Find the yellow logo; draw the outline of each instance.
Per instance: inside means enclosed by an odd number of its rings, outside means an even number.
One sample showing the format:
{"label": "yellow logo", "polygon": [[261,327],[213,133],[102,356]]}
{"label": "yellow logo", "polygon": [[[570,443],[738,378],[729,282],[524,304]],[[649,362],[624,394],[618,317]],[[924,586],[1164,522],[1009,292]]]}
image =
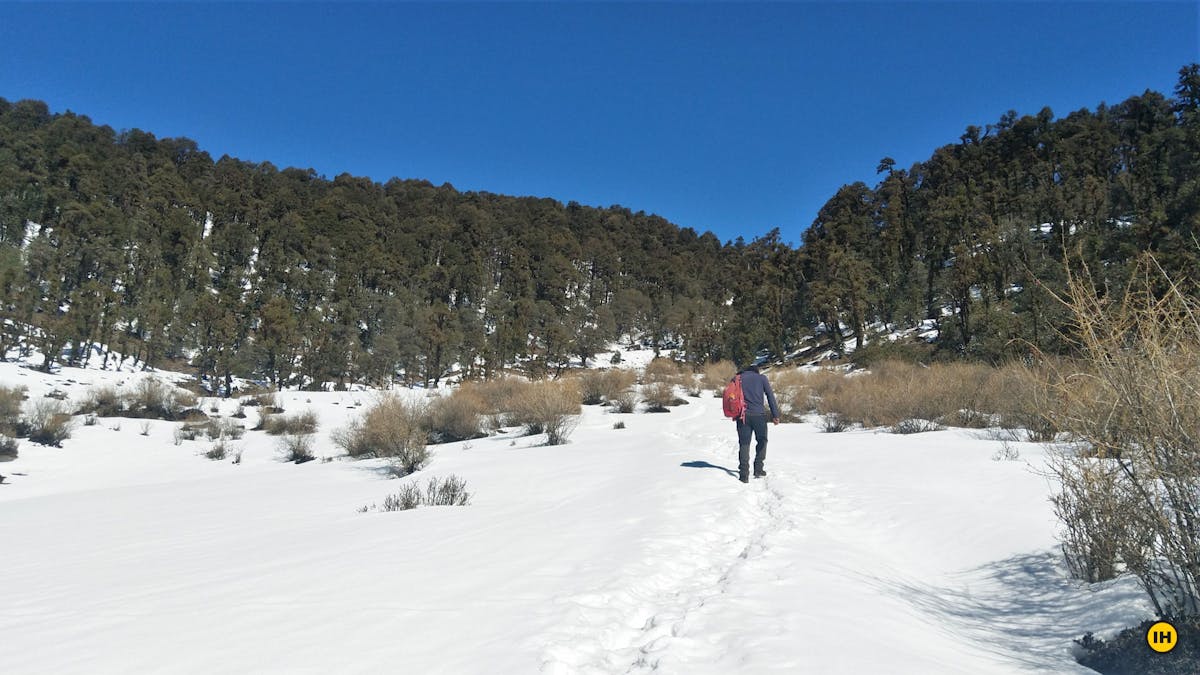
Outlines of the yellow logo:
{"label": "yellow logo", "polygon": [[1146,638],[1150,648],[1159,653],[1165,653],[1171,651],[1176,645],[1178,638],[1177,630],[1173,625],[1167,622],[1158,622],[1149,628]]}

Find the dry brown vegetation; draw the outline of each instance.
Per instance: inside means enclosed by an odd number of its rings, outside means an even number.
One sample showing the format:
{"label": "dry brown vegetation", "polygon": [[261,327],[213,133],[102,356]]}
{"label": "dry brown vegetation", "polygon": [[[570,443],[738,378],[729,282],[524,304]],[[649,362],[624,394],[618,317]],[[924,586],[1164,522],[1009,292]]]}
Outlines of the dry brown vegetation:
{"label": "dry brown vegetation", "polygon": [[103,417],[123,416],[127,417],[177,420],[183,418],[186,412],[197,407],[199,401],[194,393],[154,377],[148,377],[141,380],[131,389],[123,392],[110,385],[100,385],[89,390],[79,409],[79,413],[90,413]]}
{"label": "dry brown vegetation", "polygon": [[483,419],[489,411],[489,405],[478,391],[469,387],[460,387],[449,395],[436,398],[430,404],[429,409],[428,432],[432,443],[443,443],[474,439],[486,435],[483,430]]}
{"label": "dry brown vegetation", "polygon": [[701,383],[704,388],[712,391],[718,396],[728,382],[736,373],[736,367],[732,361],[725,360],[710,363],[705,366],[701,375]]}
{"label": "dry brown vegetation", "polygon": [[386,394],[360,418],[351,421],[347,427],[334,432],[332,439],[352,457],[393,458],[405,475],[419,470],[428,459],[426,420],[428,413],[423,402],[407,401],[393,394]]}
{"label": "dry brown vegetation", "polygon": [[312,410],[290,415],[279,414],[267,416],[262,419],[262,430],[271,435],[304,435],[316,433],[318,426],[318,418]]}
{"label": "dry brown vegetation", "polygon": [[1063,489],[1055,499],[1056,510],[1064,526],[1063,549],[1072,568],[1083,579],[1100,580],[1126,571],[1136,576],[1161,616],[1190,617],[1200,615],[1200,497],[1200,449],[1196,436],[1200,423],[1200,302],[1168,279],[1152,257],[1141,261],[1128,291],[1121,296],[1100,295],[1085,276],[1072,278],[1065,301],[1075,320],[1064,332],[1074,338],[1086,364],[1080,368],[1052,367],[1045,380],[1053,405],[1046,407],[1054,425],[1074,442],[1059,453],[1053,469]]}
{"label": "dry brown vegetation", "polygon": [[644,383],[666,383],[674,385],[683,383],[684,377],[684,371],[678,363],[666,357],[657,357],[646,365],[642,378]]}
{"label": "dry brown vegetation", "polygon": [[571,380],[531,382],[520,390],[510,409],[514,423],[524,426],[529,434],[545,433],[547,437],[547,445],[556,445],[564,443],[576,426],[581,412],[581,397],[577,382]]}
{"label": "dry brown vegetation", "polygon": [[636,380],[636,374],[631,371],[623,369],[607,369],[603,370],[586,370],[577,375],[582,403],[586,405],[597,405],[615,400],[632,387]]}
{"label": "dry brown vegetation", "polygon": [[769,375],[784,415],[793,419],[809,411],[835,419],[830,430],[840,430],[856,424],[865,427],[888,427],[899,433],[933,430],[942,426],[983,427],[1001,426],[1030,434],[1035,441],[1054,435],[1041,411],[1046,404],[1044,388],[1039,388],[1038,372],[1017,362],[998,368],[972,363],[935,363],[928,366],[896,361],[883,361],[870,370],[845,373],[830,370],[773,372]]}

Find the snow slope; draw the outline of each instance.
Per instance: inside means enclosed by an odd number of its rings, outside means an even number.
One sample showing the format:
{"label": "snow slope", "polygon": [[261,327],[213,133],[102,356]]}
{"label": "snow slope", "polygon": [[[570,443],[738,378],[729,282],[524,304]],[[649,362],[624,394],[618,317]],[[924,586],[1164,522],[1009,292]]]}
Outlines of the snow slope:
{"label": "snow slope", "polygon": [[[466,480],[473,504],[398,512],[358,512],[398,490],[379,462],[341,459],[328,434],[368,406],[373,393],[285,393],[280,396],[288,413],[311,409],[322,419],[315,453],[333,460],[296,465],[281,462],[273,438],[251,431],[237,445],[242,463],[204,459],[210,441],[173,442],[173,424],[114,419],[79,427],[61,449],[22,443],[17,460],[0,465],[9,482],[0,486],[0,642],[5,673],[643,673],[954,673],[1089,672],[1071,659],[1072,640],[1091,630],[1104,637],[1151,614],[1132,582],[1086,587],[1067,579],[1057,553],[1041,447],[1019,443],[1020,461],[995,461],[1001,443],[978,431],[952,430],[908,436],[861,431],[825,435],[813,424],[772,426],[766,478],[744,486],[736,480],[736,435],[708,395],[664,414],[618,414],[588,406],[569,445],[550,447],[511,431],[484,439],[438,447],[429,467],[404,481],[456,474]],[[0,384],[25,384],[35,396],[56,387],[78,397],[95,380],[137,376],[66,369],[51,377],[2,363]]]}

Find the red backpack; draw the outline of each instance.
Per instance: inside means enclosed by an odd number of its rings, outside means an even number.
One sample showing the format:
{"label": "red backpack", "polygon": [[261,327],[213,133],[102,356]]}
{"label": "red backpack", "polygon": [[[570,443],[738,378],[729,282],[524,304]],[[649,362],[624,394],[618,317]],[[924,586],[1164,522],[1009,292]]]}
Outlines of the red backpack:
{"label": "red backpack", "polygon": [[746,410],[745,402],[741,384],[741,377],[739,373],[725,387],[723,393],[723,411],[725,416],[732,419],[744,421]]}

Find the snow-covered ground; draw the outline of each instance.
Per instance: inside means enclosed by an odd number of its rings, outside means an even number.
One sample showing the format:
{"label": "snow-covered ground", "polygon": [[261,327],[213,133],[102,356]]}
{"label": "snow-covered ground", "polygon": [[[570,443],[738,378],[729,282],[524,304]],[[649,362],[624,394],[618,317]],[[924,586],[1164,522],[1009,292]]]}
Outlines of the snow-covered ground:
{"label": "snow-covered ground", "polygon": [[[952,430],[906,436],[864,431],[825,435],[814,423],[772,426],[766,479],[738,483],[734,429],[708,394],[666,414],[618,414],[588,406],[569,444],[549,448],[514,432],[438,447],[428,468],[403,480],[388,479],[380,462],[346,460],[328,435],[371,405],[372,392],[284,393],[279,397],[288,414],[312,409],[321,421],[314,454],[333,459],[297,465],[281,462],[275,438],[251,431],[230,447],[243,461],[206,459],[212,441],[174,441],[176,423],[102,418],[54,449],[22,442],[18,459],[0,465],[0,650],[0,670],[6,673],[641,673],[1090,673],[1072,661],[1072,640],[1091,630],[1104,637],[1151,614],[1131,582],[1088,587],[1067,579],[1058,551],[1041,446],[1012,443],[1021,459],[996,460],[1003,444],[978,431]],[[471,505],[360,513],[409,482],[452,474],[466,479]],[[0,385],[26,385],[34,398],[56,388],[78,399],[98,380],[132,386],[137,374],[68,370],[49,376],[0,362]],[[227,417],[237,402],[217,403]]]}

